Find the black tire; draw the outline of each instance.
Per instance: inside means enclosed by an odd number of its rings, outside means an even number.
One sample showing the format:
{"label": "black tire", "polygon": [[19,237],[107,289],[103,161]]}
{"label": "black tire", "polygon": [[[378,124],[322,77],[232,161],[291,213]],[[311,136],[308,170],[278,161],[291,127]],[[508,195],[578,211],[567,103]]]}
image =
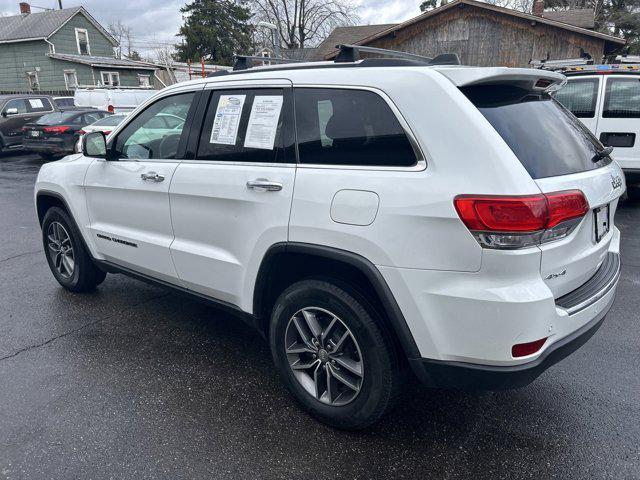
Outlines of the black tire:
{"label": "black tire", "polygon": [[[106,274],[94,264],[90,255],[85,247],[80,234],[74,223],[66,212],[58,207],[52,207],[45,214],[42,226],[42,235],[43,245],[48,264],[58,283],[66,289],[75,292],[85,292],[93,290],[104,281]],[[54,223],[61,225],[70,240],[66,244],[71,246],[74,265],[70,272],[66,271],[61,272],[56,265],[56,256],[50,244],[49,234]]]}
{"label": "black tire", "polygon": [[629,185],[631,186],[627,186],[627,195],[628,199],[635,202],[640,200],[640,185]]}
{"label": "black tire", "polygon": [[[397,351],[389,337],[383,333],[382,324],[364,298],[342,285],[322,280],[303,280],[287,288],[277,300],[273,310],[270,327],[270,345],[275,364],[286,386],[302,407],[313,416],[323,422],[337,428],[348,430],[358,430],[369,426],[384,416],[394,404],[400,389],[401,378]],[[337,406],[323,403],[305,389],[295,376],[286,351],[286,342],[285,338],[290,319],[303,309],[310,307],[323,309],[338,317],[350,331],[357,343],[364,373],[361,380],[359,392],[349,403]]]}

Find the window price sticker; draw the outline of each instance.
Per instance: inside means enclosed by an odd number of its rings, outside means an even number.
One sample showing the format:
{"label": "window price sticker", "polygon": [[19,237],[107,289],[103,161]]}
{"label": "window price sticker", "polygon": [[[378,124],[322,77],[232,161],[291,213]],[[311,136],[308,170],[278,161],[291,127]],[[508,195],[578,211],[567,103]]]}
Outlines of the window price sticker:
{"label": "window price sticker", "polygon": [[246,95],[221,95],[218,103],[210,139],[210,143],[215,144],[235,145],[237,138],[238,130]]}
{"label": "window price sticker", "polygon": [[273,150],[278,124],[283,103],[283,96],[256,96],[253,103],[244,143],[244,147],[262,149]]}

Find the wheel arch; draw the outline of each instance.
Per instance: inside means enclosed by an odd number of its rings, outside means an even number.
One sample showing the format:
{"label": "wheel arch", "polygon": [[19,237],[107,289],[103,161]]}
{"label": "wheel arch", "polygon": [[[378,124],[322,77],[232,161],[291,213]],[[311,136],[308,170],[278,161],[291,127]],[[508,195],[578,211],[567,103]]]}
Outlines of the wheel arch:
{"label": "wheel arch", "polygon": [[254,287],[253,312],[262,334],[267,334],[271,310],[281,292],[290,285],[300,280],[321,276],[357,284],[356,289],[384,312],[383,320],[407,358],[420,358],[420,353],[402,312],[380,271],[367,259],[355,253],[336,248],[312,244],[292,242],[283,242],[274,245],[267,251],[260,266]]}
{"label": "wheel arch", "polygon": [[36,207],[39,224],[42,225],[46,212],[51,208],[55,206],[59,207],[66,211],[74,223],[76,222],[65,198],[59,193],[47,190],[40,190],[36,195]]}

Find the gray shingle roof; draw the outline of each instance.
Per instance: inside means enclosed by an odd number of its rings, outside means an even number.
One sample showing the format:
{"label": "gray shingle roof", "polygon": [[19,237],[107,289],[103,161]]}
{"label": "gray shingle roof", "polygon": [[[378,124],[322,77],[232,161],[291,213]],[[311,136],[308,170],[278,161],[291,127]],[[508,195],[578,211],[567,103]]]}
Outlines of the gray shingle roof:
{"label": "gray shingle roof", "polygon": [[352,44],[383,31],[396,25],[397,24],[379,24],[377,25],[364,25],[354,26],[336,27],[332,32],[317,48],[314,59],[319,60],[324,60],[325,56],[335,51],[336,44]]}
{"label": "gray shingle roof", "polygon": [[97,67],[116,68],[139,69],[154,70],[156,69],[155,65],[144,62],[137,61],[126,59],[119,59],[112,57],[105,57],[84,55],[62,54],[48,54],[51,58],[70,62],[83,64]]}
{"label": "gray shingle roof", "polygon": [[0,41],[10,41],[27,39],[32,38],[46,38],[82,9],[80,7],[57,10],[51,10],[25,15],[21,15],[5,17],[0,17]]}
{"label": "gray shingle roof", "polygon": [[549,19],[583,28],[592,29],[595,27],[595,17],[593,9],[570,9],[572,10],[556,11],[544,11],[542,15],[545,18]]}

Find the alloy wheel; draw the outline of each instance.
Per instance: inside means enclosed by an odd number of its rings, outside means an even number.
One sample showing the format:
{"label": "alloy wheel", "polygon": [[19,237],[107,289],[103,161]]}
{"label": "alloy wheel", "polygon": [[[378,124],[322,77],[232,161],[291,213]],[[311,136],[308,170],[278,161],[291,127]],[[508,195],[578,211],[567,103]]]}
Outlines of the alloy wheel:
{"label": "alloy wheel", "polygon": [[74,252],[70,236],[68,232],[62,224],[58,222],[52,222],[49,226],[47,233],[48,247],[48,252],[55,269],[61,277],[67,279],[72,277],[75,269],[75,261]]}
{"label": "alloy wheel", "polygon": [[285,333],[286,352],[289,364],[297,381],[307,392],[322,403],[334,406],[346,405],[354,400],[362,388],[364,376],[363,362],[360,348],[353,334],[341,319],[327,310],[315,307],[307,307],[294,314],[289,321]]}

